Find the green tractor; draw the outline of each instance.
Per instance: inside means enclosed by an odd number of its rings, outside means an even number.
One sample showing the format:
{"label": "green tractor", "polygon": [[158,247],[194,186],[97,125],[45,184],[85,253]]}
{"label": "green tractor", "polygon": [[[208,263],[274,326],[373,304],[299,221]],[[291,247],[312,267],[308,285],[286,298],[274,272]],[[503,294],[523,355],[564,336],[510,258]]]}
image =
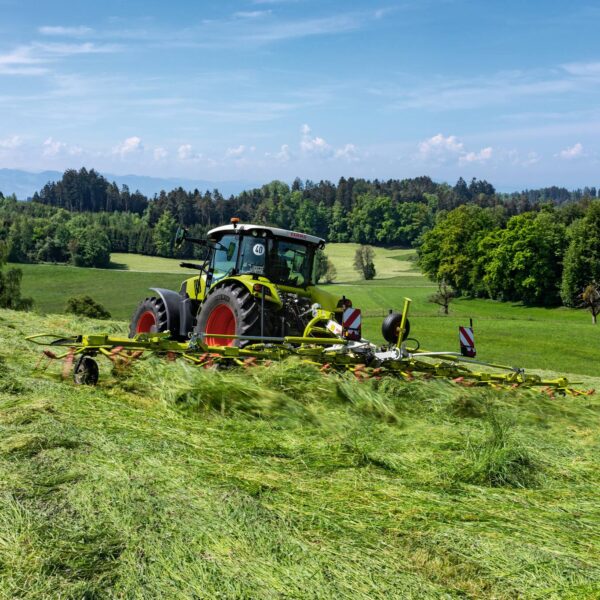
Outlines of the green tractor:
{"label": "green tractor", "polygon": [[[274,341],[292,337],[341,337],[360,340],[360,311],[351,308],[353,304],[344,297],[339,298],[315,286],[316,252],[324,246],[324,240],[311,235],[261,225],[241,224],[234,217],[231,224],[209,230],[207,239],[190,238],[184,229],[177,230],[175,243],[179,246],[187,241],[207,248],[204,264],[181,263],[181,267],[197,269],[199,274],[184,281],[179,292],[160,288],[151,288],[157,294],[140,302],[132,318],[129,335],[168,331],[173,339],[182,340],[197,336],[210,346],[244,346],[252,343]],[[347,328],[343,320],[351,317]]]}

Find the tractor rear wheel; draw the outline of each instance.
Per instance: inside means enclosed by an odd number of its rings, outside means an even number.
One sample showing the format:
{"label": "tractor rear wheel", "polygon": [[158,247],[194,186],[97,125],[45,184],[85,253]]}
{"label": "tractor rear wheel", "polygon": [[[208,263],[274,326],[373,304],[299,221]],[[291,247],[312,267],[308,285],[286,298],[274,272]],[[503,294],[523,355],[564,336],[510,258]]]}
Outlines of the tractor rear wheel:
{"label": "tractor rear wheel", "polygon": [[134,313],[130,322],[129,337],[132,338],[139,333],[153,333],[167,331],[168,325],[166,308],[162,299],[154,297],[148,297],[139,304]]}
{"label": "tractor rear wheel", "polygon": [[[198,335],[204,333],[204,342],[210,346],[236,346],[241,347],[254,343],[250,340],[242,340],[224,337],[216,337],[215,334],[226,335],[251,336],[260,336],[260,314],[261,306],[259,301],[249,293],[247,289],[239,285],[224,285],[211,293],[201,307],[194,332]],[[266,306],[264,320],[264,335],[269,336],[272,329],[272,315]]]}

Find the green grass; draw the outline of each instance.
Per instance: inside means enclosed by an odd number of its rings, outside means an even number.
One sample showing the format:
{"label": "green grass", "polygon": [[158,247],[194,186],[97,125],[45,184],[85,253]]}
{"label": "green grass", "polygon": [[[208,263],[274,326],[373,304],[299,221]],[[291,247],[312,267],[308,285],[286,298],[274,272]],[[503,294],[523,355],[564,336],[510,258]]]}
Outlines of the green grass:
{"label": "green grass", "polygon": [[136,254],[118,253],[111,253],[111,269],[157,273],[181,273],[184,278],[186,273],[195,273],[197,272],[183,269],[179,266],[182,259],[174,259]]}
{"label": "green grass", "polygon": [[[458,350],[458,326],[468,324],[469,318],[473,318],[478,351],[480,359],[527,368],[575,374],[600,376],[598,349],[600,345],[600,328],[592,326],[588,312],[563,308],[545,309],[479,299],[458,299],[452,303],[449,317],[441,316],[437,307],[426,300],[436,290],[435,286],[417,271],[414,261],[408,259],[415,251],[376,249],[380,255],[389,254],[388,262],[400,266],[404,274],[372,281],[356,281],[322,287],[340,296],[345,295],[364,311],[364,334],[375,343],[383,342],[380,329],[382,319],[390,308],[400,311],[405,296],[412,298],[411,312],[412,336],[418,339],[422,347],[431,350]],[[182,280],[187,276],[185,271],[159,272],[168,264],[180,261],[133,255],[116,255],[120,263],[129,265],[132,270],[103,270],[51,265],[18,265],[23,271],[23,294],[35,298],[35,309],[43,314],[64,312],[67,298],[87,293],[107,308],[114,318],[128,320],[139,300],[152,293],[149,287],[162,287],[178,290]],[[332,256],[338,264],[351,264],[353,244],[331,244]],[[143,271],[154,268],[157,272]]]}
{"label": "green grass", "polygon": [[600,345],[600,328],[592,326],[589,312],[564,308],[544,309],[480,299],[458,299],[451,303],[449,316],[442,316],[437,305],[428,302],[428,298],[437,288],[420,275],[419,277],[400,277],[378,282],[363,282],[352,285],[332,285],[325,288],[334,293],[343,293],[365,312],[363,323],[363,335],[375,342],[383,341],[380,330],[382,319],[389,309],[402,310],[404,296],[413,300],[410,311],[411,337],[417,338],[424,349],[458,351],[458,325],[468,325],[469,318],[473,318],[478,357],[482,360],[529,368],[596,376],[600,375],[599,349]]}
{"label": "green grass", "polygon": [[[403,275],[407,276],[418,275],[413,258],[416,254],[416,250],[408,249],[390,249],[374,247],[375,257],[374,261],[377,273],[375,281]],[[357,280],[359,276],[353,267],[354,255],[360,244],[348,243],[333,243],[327,245],[325,251],[328,257],[335,264],[337,275],[336,282],[351,282]]]}
{"label": "green grass", "polygon": [[54,362],[44,371],[34,369],[41,353],[22,339],[38,329],[65,332],[122,330],[124,324],[58,316],[38,317],[2,310],[0,320],[0,598],[56,598],[520,598],[593,599],[600,595],[599,396],[553,398],[540,394],[469,389],[438,381],[404,383],[391,379],[366,382],[321,374],[310,366],[290,362],[246,371],[211,371],[159,360],[139,361],[129,373],[111,373],[108,360],[101,361],[101,382],[97,388],[82,388],[60,379],[61,365]]}
{"label": "green grass", "polygon": [[23,272],[22,289],[23,295],[33,297],[35,302],[35,309],[43,314],[64,312],[68,298],[85,294],[89,295],[108,309],[115,319],[129,319],[140,300],[152,294],[149,287],[161,287],[178,290],[186,274],[178,274],[143,272],[131,272],[122,270],[102,269],[90,269],[59,265],[36,265],[20,264],[13,266],[18,266]]}

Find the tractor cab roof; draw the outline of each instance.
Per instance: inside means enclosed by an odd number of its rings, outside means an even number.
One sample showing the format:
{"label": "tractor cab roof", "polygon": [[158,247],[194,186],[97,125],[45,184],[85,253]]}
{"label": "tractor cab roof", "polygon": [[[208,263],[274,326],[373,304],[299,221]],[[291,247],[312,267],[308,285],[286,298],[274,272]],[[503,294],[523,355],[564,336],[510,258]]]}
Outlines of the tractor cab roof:
{"label": "tractor cab roof", "polygon": [[249,232],[253,231],[268,232],[273,236],[292,239],[299,242],[304,242],[320,246],[325,245],[325,240],[315,236],[303,233],[291,231],[269,226],[250,224],[240,224],[236,225],[232,224],[221,226],[210,230],[208,233],[209,238],[215,237],[215,234],[220,234],[238,232]]}

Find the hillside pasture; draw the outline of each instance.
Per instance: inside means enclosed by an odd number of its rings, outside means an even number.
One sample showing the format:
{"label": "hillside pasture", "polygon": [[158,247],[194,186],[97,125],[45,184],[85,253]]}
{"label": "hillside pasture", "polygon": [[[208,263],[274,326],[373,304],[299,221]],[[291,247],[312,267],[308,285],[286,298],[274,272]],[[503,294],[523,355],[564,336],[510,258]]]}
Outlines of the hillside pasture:
{"label": "hillside pasture", "polygon": [[[339,271],[355,278],[345,283],[337,283],[323,287],[338,296],[345,295],[364,311],[364,335],[375,343],[383,342],[380,330],[381,321],[389,309],[402,310],[404,296],[411,298],[411,336],[418,339],[422,347],[431,350],[458,350],[458,326],[466,324],[473,318],[479,358],[525,368],[584,375],[600,375],[600,328],[591,325],[589,314],[584,311],[562,308],[538,308],[481,299],[458,299],[452,302],[449,317],[440,316],[439,307],[427,301],[437,287],[418,272],[412,250],[396,250],[376,249],[380,257],[387,254],[387,262],[376,258],[376,266],[380,274],[384,270],[381,265],[396,264],[403,274],[369,281],[359,280],[350,267],[353,255],[353,244],[332,244],[331,256]],[[18,265],[23,271],[23,294],[35,298],[35,310],[43,314],[63,312],[68,298],[75,295],[88,294],[105,306],[116,320],[128,320],[138,302],[152,293],[149,287],[161,287],[178,290],[182,280],[196,272],[179,269],[179,260],[135,255],[113,255],[113,261],[129,269],[90,269],[53,265]]]}
{"label": "hillside pasture", "polygon": [[41,350],[23,339],[39,329],[67,333],[120,330],[121,324],[54,315],[31,320],[30,315],[0,310],[0,392],[0,597],[32,600],[42,598],[348,598],[367,599],[510,598],[597,599],[600,577],[599,505],[600,407],[598,396],[552,398],[540,393],[465,388],[443,381],[358,380],[320,373],[316,367],[289,362],[247,370],[213,371],[161,360],[138,361],[129,371],[111,372],[109,360],[101,361],[101,381],[96,388],[78,387],[60,376],[62,365],[58,362],[36,369]]}

